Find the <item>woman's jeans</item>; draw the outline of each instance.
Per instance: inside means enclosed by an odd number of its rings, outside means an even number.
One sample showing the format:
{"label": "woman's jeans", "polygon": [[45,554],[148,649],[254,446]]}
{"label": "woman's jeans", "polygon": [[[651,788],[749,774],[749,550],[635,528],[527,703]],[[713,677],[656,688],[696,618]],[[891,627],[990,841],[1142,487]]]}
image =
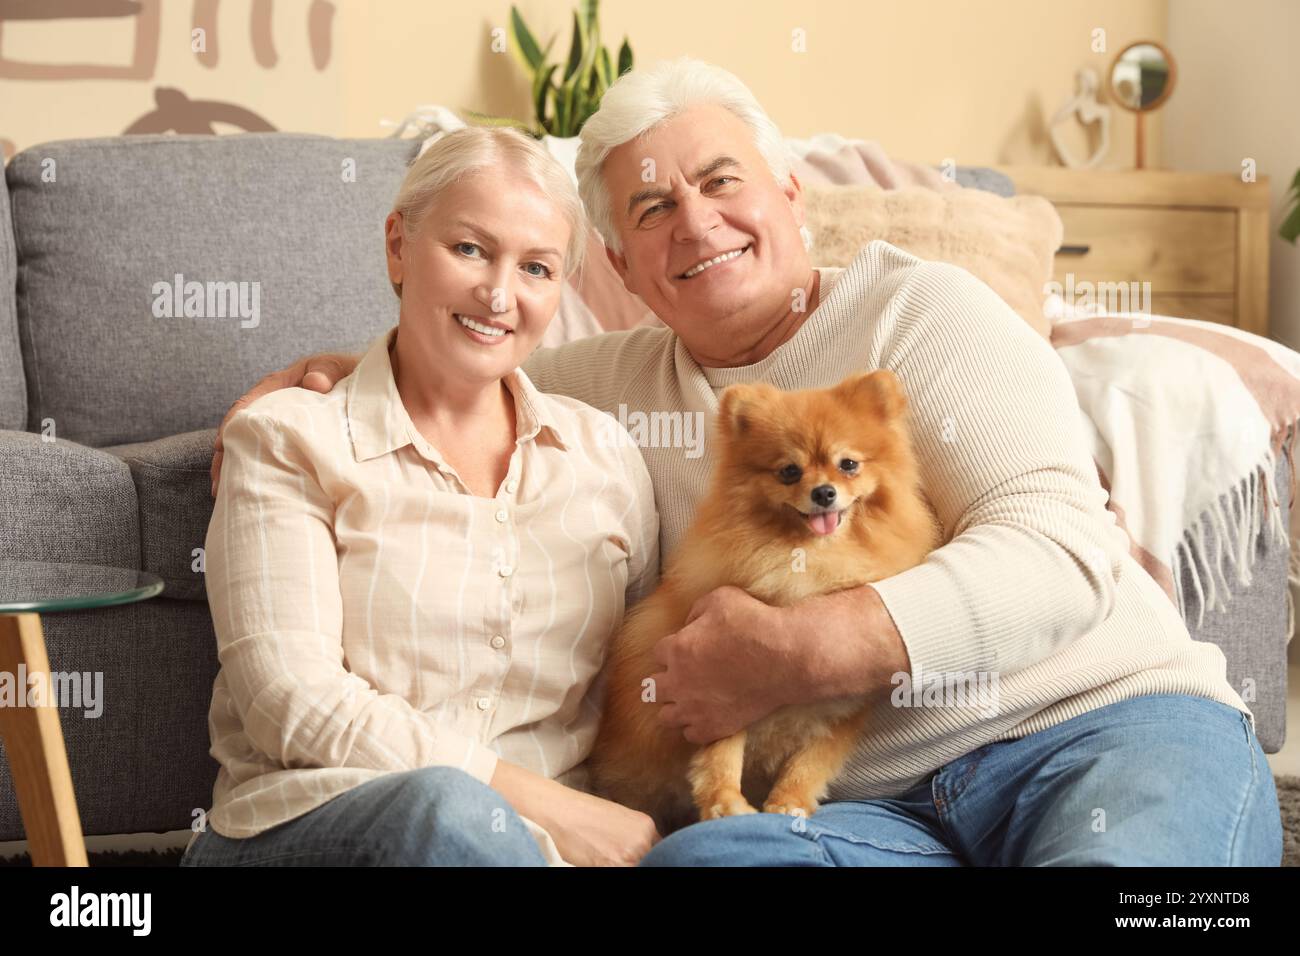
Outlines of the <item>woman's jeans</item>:
{"label": "woman's jeans", "polygon": [[[1147,695],[1103,707],[1021,739],[988,744],[946,765],[897,798],[830,802],[808,819],[761,813],[701,822],[674,832],[646,854],[642,866],[1279,866],[1282,850],[1281,820],[1272,773],[1246,716],[1230,707],[1196,695]],[[200,835],[181,865],[543,865],[536,843],[500,794],[459,770],[436,767],[389,775],[361,786],[296,819],[247,840],[228,839],[210,830]]]}

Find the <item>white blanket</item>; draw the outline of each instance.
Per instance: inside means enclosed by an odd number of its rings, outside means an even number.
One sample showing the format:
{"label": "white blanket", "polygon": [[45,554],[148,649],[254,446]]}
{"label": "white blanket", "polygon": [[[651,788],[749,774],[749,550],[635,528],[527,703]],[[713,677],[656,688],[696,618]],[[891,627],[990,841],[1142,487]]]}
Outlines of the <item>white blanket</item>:
{"label": "white blanket", "polygon": [[[1133,556],[1149,571],[1187,618],[1180,581],[1186,569],[1199,602],[1192,608],[1199,629],[1207,608],[1225,609],[1237,585],[1250,586],[1258,535],[1263,531],[1290,545],[1289,582],[1300,585],[1300,564],[1289,509],[1280,508],[1276,478],[1278,454],[1286,454],[1294,492],[1292,447],[1300,414],[1300,354],[1278,343],[1228,326],[1194,320],[1134,313],[1063,315],[1059,295],[1049,299],[1048,314],[1056,313],[1051,342],[1068,369],[1093,443],[1093,454],[1103,486],[1110,490],[1110,508],[1131,538]],[[1289,635],[1294,631],[1294,604],[1288,587]]]}

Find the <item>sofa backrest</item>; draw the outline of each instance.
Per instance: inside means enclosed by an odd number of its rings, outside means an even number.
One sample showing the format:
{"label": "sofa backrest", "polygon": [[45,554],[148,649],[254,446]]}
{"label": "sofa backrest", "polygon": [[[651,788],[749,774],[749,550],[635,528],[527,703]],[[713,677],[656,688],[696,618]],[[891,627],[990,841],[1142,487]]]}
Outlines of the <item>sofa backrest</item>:
{"label": "sofa backrest", "polygon": [[[397,321],[397,302],[387,278],[383,250],[384,220],[419,141],[398,139],[348,140],[284,133],[252,133],[221,136],[162,135],[70,140],[34,146],[13,157],[6,170],[17,258],[17,328],[26,380],[26,429],[35,431],[52,418],[56,436],[100,448],[216,426],[232,402],[263,375],[314,351],[357,350]],[[0,416],[14,407],[4,393],[10,374],[0,388]],[[0,364],[8,361],[0,310]]]}
{"label": "sofa backrest", "polygon": [[26,404],[25,381],[19,343],[15,302],[16,264],[13,229],[7,190],[0,190],[0,430],[23,430],[26,420]]}

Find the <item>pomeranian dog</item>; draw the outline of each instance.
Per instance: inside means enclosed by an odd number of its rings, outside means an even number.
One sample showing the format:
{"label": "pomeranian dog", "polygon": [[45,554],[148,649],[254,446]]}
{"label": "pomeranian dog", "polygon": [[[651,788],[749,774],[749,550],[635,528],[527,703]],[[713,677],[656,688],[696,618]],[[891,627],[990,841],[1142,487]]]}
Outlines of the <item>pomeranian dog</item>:
{"label": "pomeranian dog", "polygon": [[766,384],[734,385],[723,392],[714,424],[717,458],[708,490],[681,545],[666,564],[657,590],[629,611],[606,657],[606,704],[589,765],[599,794],[652,816],[662,835],[695,820],[755,812],[750,796],[768,812],[812,815],[859,740],[871,704],[864,698],[842,698],[782,707],[737,734],[701,747],[685,740],[680,729],[661,726],[653,690],[654,646],[662,638],[683,628],[694,602],[716,588],[733,584],[774,607],[882,579],[917,565],[941,543],[941,529],[921,490],[902,386],[890,370],[853,375],[832,388],[785,392]]}

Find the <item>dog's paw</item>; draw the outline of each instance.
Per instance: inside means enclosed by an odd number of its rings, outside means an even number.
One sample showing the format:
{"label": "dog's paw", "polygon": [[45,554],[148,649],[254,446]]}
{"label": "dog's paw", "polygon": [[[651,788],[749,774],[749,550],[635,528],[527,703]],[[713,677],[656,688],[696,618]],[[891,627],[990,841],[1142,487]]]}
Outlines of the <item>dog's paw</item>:
{"label": "dog's paw", "polygon": [[718,819],[724,817],[758,813],[759,811],[746,801],[743,796],[738,794],[730,796],[723,796],[705,806],[701,809],[700,820]]}
{"label": "dog's paw", "polygon": [[770,797],[763,807],[763,812],[806,818],[811,817],[816,811],[819,804],[815,801],[805,800],[796,798],[775,796],[777,797]]}

